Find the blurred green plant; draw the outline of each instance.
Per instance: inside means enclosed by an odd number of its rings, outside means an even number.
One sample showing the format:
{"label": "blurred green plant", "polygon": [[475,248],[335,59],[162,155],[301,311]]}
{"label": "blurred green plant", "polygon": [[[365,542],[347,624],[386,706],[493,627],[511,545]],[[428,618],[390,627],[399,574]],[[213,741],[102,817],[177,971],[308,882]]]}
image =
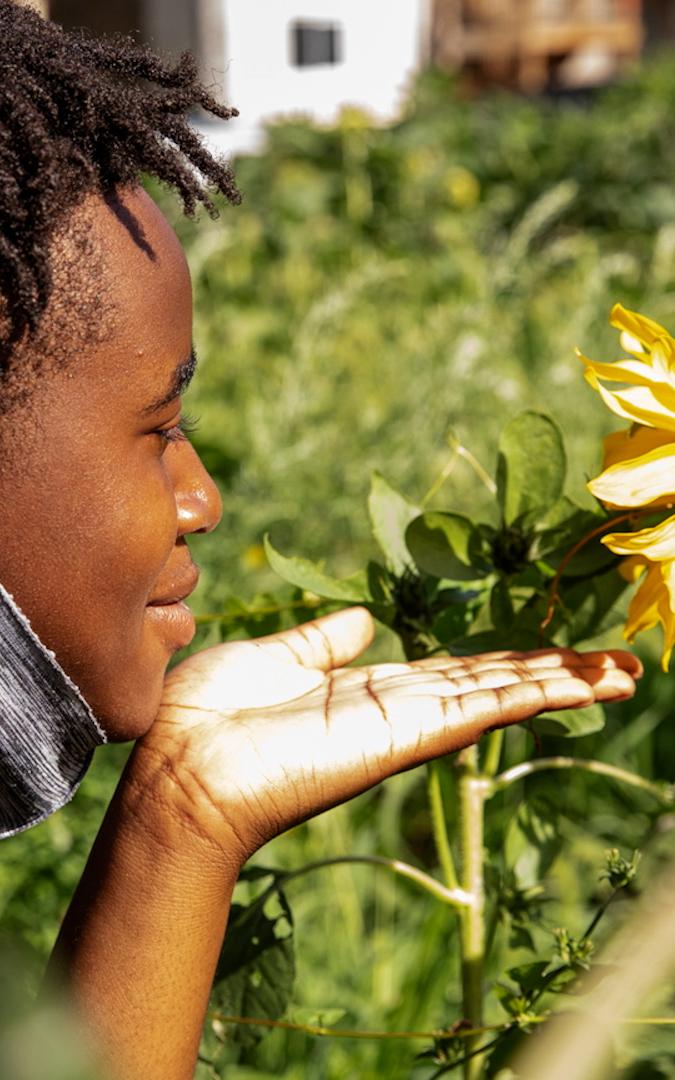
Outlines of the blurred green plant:
{"label": "blurred green plant", "polygon": [[[379,658],[400,655],[399,627],[410,648],[480,646],[480,633],[514,646],[514,630],[535,644],[564,548],[543,550],[560,524],[583,535],[564,508],[548,531],[533,520],[517,527],[542,566],[536,587],[518,570],[518,543],[503,532],[490,482],[478,481],[471,461],[483,462],[489,481],[497,472],[497,427],[518,408],[551,415],[566,431],[569,497],[589,524],[606,520],[584,493],[585,473],[595,475],[597,446],[609,426],[569,358],[575,344],[593,342],[599,354],[612,341],[604,319],[614,297],[675,325],[675,66],[667,56],[583,104],[535,101],[497,94],[466,102],[450,79],[430,72],[413,88],[404,118],[389,130],[358,121],[321,129],[295,119],[270,127],[265,153],[236,165],[246,203],[217,222],[190,223],[158,192],[187,247],[196,293],[195,337],[202,369],[187,406],[202,419],[194,442],[224,492],[224,522],[195,552],[205,571],[197,600],[201,631],[195,647],[231,637],[264,634],[342,603],[291,583],[282,588],[265,561],[261,537],[271,532],[276,551],[305,553],[313,563],[329,553],[333,580],[343,583],[373,558],[371,521],[361,510],[369,474],[379,472],[370,503],[397,507],[383,534],[405,539],[404,517],[416,505],[426,556],[471,564],[457,513],[494,531],[468,533],[480,556],[481,575],[448,585],[427,568],[408,574],[385,566],[366,583],[389,623],[378,639]],[[456,1060],[467,1052],[459,974],[455,909],[420,891],[420,876],[446,889],[448,851],[435,852],[433,824],[442,801],[455,834],[458,770],[443,761],[427,780],[414,772],[275,841],[253,865],[268,875],[241,881],[237,902],[247,909],[265,892],[265,947],[289,956],[294,939],[298,976],[282,1021],[264,1040],[232,1041],[235,1028],[214,1017],[218,1069],[233,1080],[425,1079],[442,1064],[401,1051],[400,1033],[417,1036],[409,1043]],[[578,942],[612,889],[596,881],[604,849],[643,850],[644,877],[673,850],[668,782],[675,772],[670,685],[650,663],[634,704],[613,707],[578,733],[576,766],[568,765],[572,720],[539,722],[536,736],[514,729],[478,763],[510,781],[493,792],[486,820],[486,985],[503,981],[519,996],[529,991],[505,973],[530,961],[551,964],[558,926]],[[124,758],[124,748],[105,748],[72,804],[36,830],[3,843],[0,895],[4,932],[30,944],[29,982],[34,986]],[[600,547],[589,542],[571,562],[543,639],[614,642],[621,583],[611,570],[583,578],[584,560]],[[671,1075],[675,1041],[665,1026],[622,1051],[630,1077]],[[488,1025],[497,1024],[489,1068],[508,1058],[511,1017],[492,992],[485,1001]],[[294,878],[288,868],[326,862],[326,852],[365,857]],[[243,950],[242,972],[259,984],[268,964]],[[635,888],[631,883],[610,906],[602,921],[610,928]],[[644,787],[618,783],[624,770],[640,774]],[[293,925],[282,916],[277,886],[293,911]],[[384,475],[406,492],[431,494],[396,498]],[[386,1038],[356,1039],[368,1026]],[[438,512],[440,491],[452,493]]]}
{"label": "blurred green plant", "polygon": [[[586,511],[565,494],[567,464],[562,434],[549,416],[524,411],[507,424],[499,439],[495,480],[452,438],[453,457],[462,451],[495,500],[489,520],[475,520],[454,510],[424,510],[424,504],[438,493],[448,471],[446,466],[420,506],[414,505],[375,473],[367,506],[371,526],[383,562],[369,561],[365,569],[344,579],[331,577],[320,563],[280,554],[267,536],[264,543],[271,566],[309,602],[360,603],[397,634],[409,661],[427,657],[442,649],[457,654],[584,644],[623,619],[616,606],[627,583],[615,572],[617,558],[594,541],[618,521],[602,508]],[[466,1080],[495,1075],[493,1060],[504,1061],[503,1039],[530,1030],[551,1012],[551,995],[567,992],[571,975],[591,968],[592,934],[614,895],[633,882],[638,856],[628,864],[615,849],[609,853],[605,874],[612,889],[582,936],[576,940],[565,927],[554,930],[557,960],[541,959],[506,969],[510,984],[497,983],[495,993],[510,1019],[485,1042],[485,965],[490,943],[488,907],[509,911],[517,944],[536,951],[532,931],[540,915],[540,887],[512,881],[510,902],[503,888],[495,890],[500,900],[487,895],[487,869],[493,859],[485,849],[485,810],[493,796],[536,772],[576,768],[643,789],[665,808],[675,806],[675,789],[600,761],[561,755],[525,760],[502,770],[503,731],[488,735],[482,755],[477,746],[466,748],[447,763],[433,762],[428,768],[428,792],[437,859],[443,874],[442,883],[401,862],[389,869],[405,874],[452,908],[458,919],[461,960],[462,1013],[450,1036],[437,1038],[427,1056],[438,1066],[434,1078],[462,1064]],[[531,721],[532,732],[578,738],[602,728],[605,719],[601,705],[565,711]],[[229,1015],[274,1018],[282,1014],[286,1003],[275,997],[270,1008],[248,1014],[240,1008]],[[545,847],[547,827],[531,809],[527,813],[529,836],[543,832]],[[443,797],[443,771],[449,767],[454,775],[452,798]],[[237,923],[228,936],[227,951],[240,947]],[[228,978],[223,979],[215,994],[228,997]],[[275,941],[274,956],[289,943]],[[250,910],[261,912],[259,896]],[[634,512],[619,519],[638,521]]]}

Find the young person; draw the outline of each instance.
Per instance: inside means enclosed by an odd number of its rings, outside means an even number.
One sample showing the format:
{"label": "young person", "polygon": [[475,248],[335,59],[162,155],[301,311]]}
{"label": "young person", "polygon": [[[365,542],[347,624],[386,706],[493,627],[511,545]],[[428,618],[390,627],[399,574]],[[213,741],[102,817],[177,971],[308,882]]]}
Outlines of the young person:
{"label": "young person", "polygon": [[130,1080],[183,1080],[192,1075],[208,995],[237,873],[251,853],[286,828],[367,789],[392,774],[467,745],[491,728],[526,719],[539,712],[629,696],[639,667],[630,655],[556,650],[347,668],[372,639],[371,619],[361,608],[347,610],[270,638],[222,645],[191,656],[166,675],[169,659],[191,640],[195,625],[185,602],[198,577],[186,539],[217,526],[221,499],[182,429],[181,396],[193,372],[190,283],[182,250],[164,217],[138,184],[143,170],[176,187],[190,212],[199,201],[210,208],[209,184],[235,202],[239,197],[228,169],[208,156],[184,121],[185,110],[198,104],[225,118],[229,113],[206,94],[186,57],[173,68],[129,42],[98,42],[70,36],[9,0],[0,0],[3,78],[0,83],[0,507],[0,832],[6,835],[42,819],[70,797],[97,742],[137,740],[63,925],[53,962],[64,974],[113,1076]]}

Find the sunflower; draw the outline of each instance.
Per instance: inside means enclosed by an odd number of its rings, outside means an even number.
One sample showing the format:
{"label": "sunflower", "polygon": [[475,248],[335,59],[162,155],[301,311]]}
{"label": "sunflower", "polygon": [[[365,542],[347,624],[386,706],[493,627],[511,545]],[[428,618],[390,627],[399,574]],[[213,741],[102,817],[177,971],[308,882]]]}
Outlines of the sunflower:
{"label": "sunflower", "polygon": [[[612,310],[610,322],[621,332],[621,346],[631,357],[611,363],[593,361],[578,353],[585,366],[585,377],[613,412],[631,421],[631,428],[613,433],[604,442],[603,471],[587,485],[591,493],[608,507],[615,509],[656,509],[675,506],[675,340],[656,322],[616,305]],[[675,518],[674,514],[653,527],[631,532],[608,533],[601,541],[612,551],[626,557],[621,568],[626,579],[641,582],[630,604],[624,635],[630,643],[637,634],[660,624],[664,635],[662,666],[667,671],[675,639]],[[623,388],[611,389],[605,383],[621,383]]]}

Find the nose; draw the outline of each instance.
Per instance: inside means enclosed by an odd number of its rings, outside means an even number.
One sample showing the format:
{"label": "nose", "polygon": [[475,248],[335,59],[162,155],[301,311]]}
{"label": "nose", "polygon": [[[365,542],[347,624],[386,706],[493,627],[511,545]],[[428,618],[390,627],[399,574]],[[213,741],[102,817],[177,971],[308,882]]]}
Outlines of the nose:
{"label": "nose", "polygon": [[222,515],[222,501],[215,483],[203,465],[195,449],[186,441],[169,448],[177,452],[173,456],[172,469],[177,511],[177,527],[178,537],[193,533],[208,533],[216,527]]}

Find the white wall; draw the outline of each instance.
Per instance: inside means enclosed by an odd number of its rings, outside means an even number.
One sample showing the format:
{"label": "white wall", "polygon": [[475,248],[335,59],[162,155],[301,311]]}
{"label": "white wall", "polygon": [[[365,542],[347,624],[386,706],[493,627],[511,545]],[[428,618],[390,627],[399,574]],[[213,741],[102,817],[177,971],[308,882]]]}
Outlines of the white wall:
{"label": "white wall", "polygon": [[[255,149],[261,138],[261,120],[289,113],[305,113],[320,121],[332,121],[345,103],[367,108],[378,120],[387,121],[395,117],[405,86],[425,55],[429,0],[221,0],[225,21],[225,55],[223,64],[225,99],[240,109],[241,117],[224,125],[202,127],[212,143],[225,152]],[[294,68],[289,62],[289,24],[297,20],[333,22],[342,25],[342,63]]]}

